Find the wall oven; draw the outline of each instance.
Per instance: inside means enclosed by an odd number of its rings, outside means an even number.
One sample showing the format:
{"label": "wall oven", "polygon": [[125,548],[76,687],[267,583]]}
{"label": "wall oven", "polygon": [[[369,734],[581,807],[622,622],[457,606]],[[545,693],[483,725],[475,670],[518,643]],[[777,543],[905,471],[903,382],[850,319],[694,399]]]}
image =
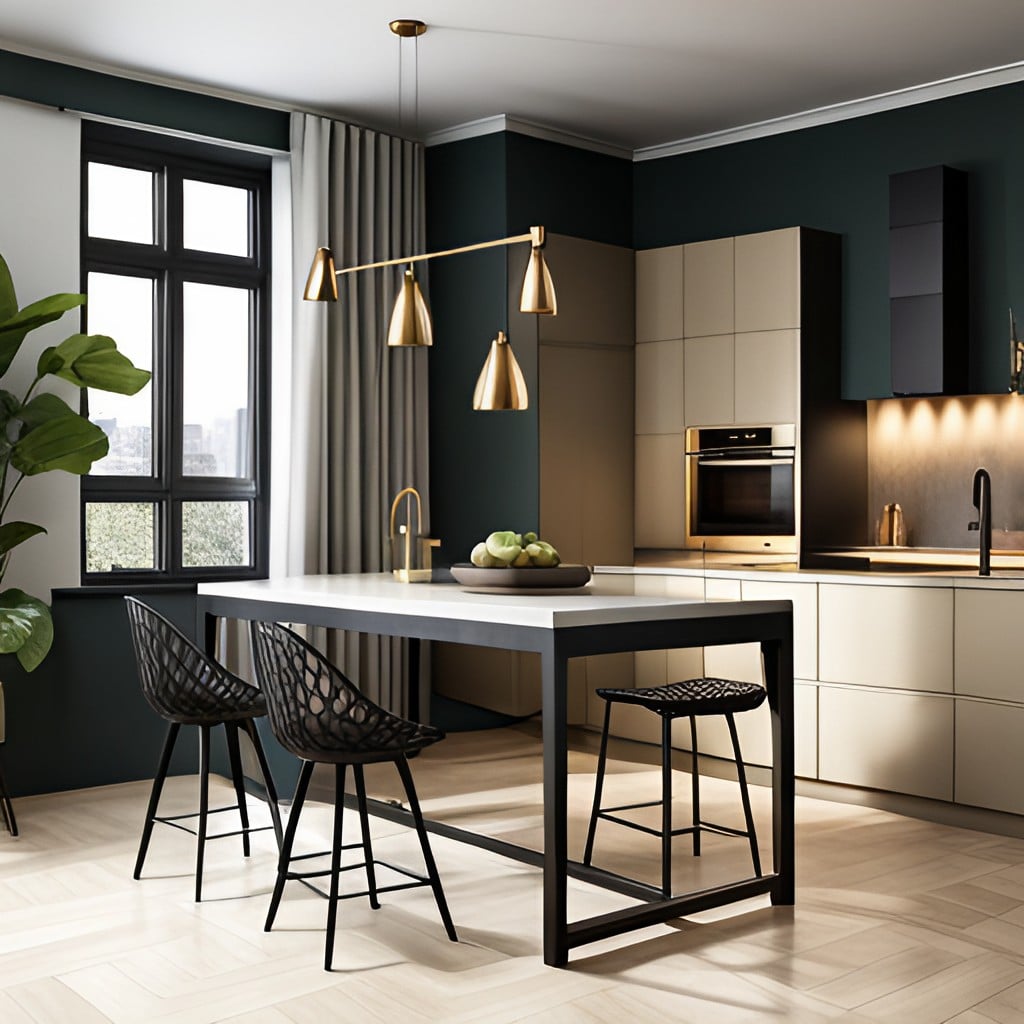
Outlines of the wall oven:
{"label": "wall oven", "polygon": [[686,485],[685,546],[719,551],[797,553],[796,468],[795,425],[787,424],[766,426],[692,427],[686,430]]}

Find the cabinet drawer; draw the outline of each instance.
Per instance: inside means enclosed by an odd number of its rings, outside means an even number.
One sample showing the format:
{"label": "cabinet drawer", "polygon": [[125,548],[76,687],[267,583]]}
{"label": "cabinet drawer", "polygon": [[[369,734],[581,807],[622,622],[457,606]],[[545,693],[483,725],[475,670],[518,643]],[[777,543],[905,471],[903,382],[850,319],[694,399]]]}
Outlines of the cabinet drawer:
{"label": "cabinet drawer", "polygon": [[822,686],[818,695],[819,746],[818,767],[820,780],[949,801],[953,794],[953,736],[954,718],[953,699],[945,697]]}
{"label": "cabinet drawer", "polygon": [[1024,618],[1024,591],[986,591],[965,589],[955,591],[955,645],[954,680],[956,693],[988,697],[1024,703],[1024,680],[1020,668],[1021,644],[1020,631]]}
{"label": "cabinet drawer", "polygon": [[819,584],[819,678],[823,681],[850,683],[938,692],[953,692],[953,593],[949,588],[824,584]]}

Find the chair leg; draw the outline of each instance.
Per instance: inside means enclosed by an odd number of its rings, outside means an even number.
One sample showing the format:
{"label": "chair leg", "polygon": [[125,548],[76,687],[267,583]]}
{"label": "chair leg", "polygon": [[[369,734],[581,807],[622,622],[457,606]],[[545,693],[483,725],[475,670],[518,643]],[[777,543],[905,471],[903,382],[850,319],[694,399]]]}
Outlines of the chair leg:
{"label": "chair leg", "polygon": [[662,826],[661,830],[662,848],[662,895],[668,899],[672,894],[672,804],[673,796],[671,738],[672,719],[670,715],[662,715]]}
{"label": "chair leg", "polygon": [[411,772],[404,753],[395,762],[407,794],[410,810],[413,816],[426,868],[437,906],[449,939],[454,942],[459,941],[453,924],[430,847]]}
{"label": "chair leg", "polygon": [[203,865],[208,822],[209,800],[210,726],[203,723],[200,727],[200,771],[199,816],[197,832],[196,874],[195,881],[195,902],[201,902]]}
{"label": "chair leg", "polygon": [[0,762],[0,808],[5,826],[12,837],[17,837],[19,833],[15,817],[12,803],[5,776],[2,767],[2,762]]}
{"label": "chair leg", "polygon": [[243,856],[250,857],[249,821],[245,789],[238,738],[238,723],[234,721],[224,721],[224,725],[231,772],[235,792],[242,832]]}
{"label": "chair leg", "polygon": [[362,838],[369,899],[371,908],[376,910],[380,908],[377,892],[367,804],[363,766],[355,763],[354,768],[355,783]]}
{"label": "chair leg", "polygon": [[726,716],[734,751],[742,802],[753,865],[756,877],[761,877],[762,873],[753,817],[750,804],[745,770],[733,714],[729,712]]}
{"label": "chair leg", "polygon": [[310,782],[314,767],[314,762],[304,760],[297,782],[279,856],[277,876],[266,920],[263,929],[269,932],[274,922],[283,891],[300,814]]}
{"label": "chair leg", "polygon": [[583,857],[583,864],[587,865],[591,864],[598,817],[603,789],[610,721],[611,702],[606,700],[606,706],[596,774],[593,805]]}
{"label": "chair leg", "polygon": [[335,764],[335,797],[331,857],[330,891],[326,929],[324,970],[330,971],[332,966],[334,941],[339,895],[339,885],[343,836],[343,813],[344,809],[346,764]]}
{"label": "chair leg", "polygon": [[158,765],[157,772],[152,785],[147,811],[133,876],[135,880],[140,879],[150,840],[153,829],[154,821],[176,739],[180,730],[180,723],[170,722],[168,727]]}
{"label": "chair leg", "polygon": [[694,856],[701,856],[700,805],[700,788],[699,755],[697,737],[696,719],[691,715],[689,719],[691,738],[691,798],[693,831],[692,835]]}
{"label": "chair leg", "polygon": [[283,841],[283,834],[278,795],[274,784],[265,752],[261,742],[255,720],[246,718],[242,726],[249,737],[263,777],[265,790],[269,809],[271,816],[279,852]]}

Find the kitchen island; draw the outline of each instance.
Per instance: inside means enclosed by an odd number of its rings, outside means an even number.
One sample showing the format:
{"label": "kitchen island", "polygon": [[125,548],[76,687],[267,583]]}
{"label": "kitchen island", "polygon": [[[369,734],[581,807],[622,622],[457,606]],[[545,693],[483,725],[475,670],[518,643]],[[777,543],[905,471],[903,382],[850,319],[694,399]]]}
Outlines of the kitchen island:
{"label": "kitchen island", "polygon": [[[197,616],[200,633],[212,649],[217,617],[300,623],[422,640],[436,640],[539,653],[542,673],[544,840],[541,853],[438,822],[428,822],[428,829],[544,868],[543,941],[545,964],[564,967],[571,949],[621,933],[767,893],[775,905],[790,905],[794,900],[793,640],[791,604],[785,600],[717,602],[643,594],[628,575],[597,572],[587,587],[573,592],[480,593],[452,584],[401,584],[385,574],[314,576],[227,583],[201,583],[198,588]],[[569,660],[604,653],[710,646],[757,643],[763,659],[771,727],[773,870],[765,875],[667,899],[653,899],[648,889],[600,869],[570,860],[567,837],[567,680]],[[644,901],[641,905],[570,923],[567,918],[567,880],[570,875]]]}

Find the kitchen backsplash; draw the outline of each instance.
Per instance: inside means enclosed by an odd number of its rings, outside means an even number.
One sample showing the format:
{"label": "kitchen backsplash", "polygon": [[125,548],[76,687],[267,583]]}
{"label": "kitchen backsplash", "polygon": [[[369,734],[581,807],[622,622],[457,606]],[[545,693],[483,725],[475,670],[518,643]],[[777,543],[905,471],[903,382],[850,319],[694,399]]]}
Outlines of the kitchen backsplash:
{"label": "kitchen backsplash", "polygon": [[869,530],[872,539],[884,504],[897,501],[902,506],[908,530],[908,545],[923,547],[977,547],[978,534],[966,528],[973,518],[972,483],[975,469],[985,467],[992,477],[992,522],[994,547],[1024,549],[1024,397],[1014,394],[949,398],[869,400],[868,404]]}

